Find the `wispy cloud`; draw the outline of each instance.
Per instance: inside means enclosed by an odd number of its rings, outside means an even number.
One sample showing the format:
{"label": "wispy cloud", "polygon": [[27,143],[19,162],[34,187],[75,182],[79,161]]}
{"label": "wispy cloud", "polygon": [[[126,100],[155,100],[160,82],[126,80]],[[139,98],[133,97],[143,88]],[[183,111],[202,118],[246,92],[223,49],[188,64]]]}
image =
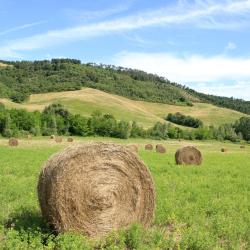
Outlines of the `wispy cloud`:
{"label": "wispy cloud", "polygon": [[10,33],[21,30],[29,28],[45,23],[45,21],[38,21],[40,22],[35,22],[31,23],[18,26],[10,28],[6,30],[0,31],[0,36],[5,35],[9,33]]}
{"label": "wispy cloud", "polygon": [[72,19],[80,21],[87,21],[100,19],[112,16],[114,15],[125,11],[128,10],[131,4],[131,0],[127,2],[119,5],[112,8],[105,9],[99,10],[90,10],[92,11],[87,10],[71,9],[67,9],[63,10],[63,12],[64,14]]}
{"label": "wispy cloud", "polygon": [[[166,53],[136,53],[122,52],[116,56],[113,62],[114,64],[132,68],[140,69],[148,72],[157,74],[166,77],[172,81],[184,84],[203,91],[219,95],[236,96],[250,100],[250,91],[245,91],[249,88],[250,82],[250,73],[249,69],[250,65],[250,58],[236,58],[220,55],[209,57],[205,57],[198,55],[190,55],[186,57],[181,57]],[[238,92],[233,92],[236,88]],[[218,83],[225,83],[222,85]]]}
{"label": "wispy cloud", "polygon": [[108,21],[92,23],[64,29],[60,30],[54,30],[17,40],[8,42],[4,47],[0,48],[0,57],[3,49],[11,51],[24,51],[38,49],[78,40],[86,39],[91,37],[105,35],[116,32],[121,32],[135,30],[143,28],[155,26],[178,25],[192,25],[200,28],[221,29],[226,29],[244,26],[250,23],[250,0],[237,0],[239,1],[226,0],[218,2],[210,0],[205,1],[197,0],[190,4],[190,2],[181,0],[177,5],[156,10],[138,13],[133,15]]}

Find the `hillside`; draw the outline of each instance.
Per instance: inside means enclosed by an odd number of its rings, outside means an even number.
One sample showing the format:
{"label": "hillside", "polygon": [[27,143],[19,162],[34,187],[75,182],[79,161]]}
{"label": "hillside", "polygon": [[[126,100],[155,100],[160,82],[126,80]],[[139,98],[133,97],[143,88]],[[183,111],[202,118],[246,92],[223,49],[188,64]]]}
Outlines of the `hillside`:
{"label": "hillside", "polygon": [[0,102],[4,103],[7,108],[23,108],[30,111],[39,110],[43,110],[45,106],[55,102],[61,103],[73,113],[89,116],[96,110],[100,110],[104,113],[109,113],[114,115],[118,119],[130,121],[134,120],[145,127],[150,127],[157,121],[164,122],[163,118],[169,113],[179,112],[201,119],[205,125],[220,125],[220,124],[233,122],[243,116],[242,113],[223,108],[221,108],[205,103],[196,103],[191,107],[148,102],[142,101],[137,101],[91,88],[83,88],[82,90],[50,93],[42,94],[34,94],[30,96],[29,100],[21,104],[15,103],[7,99],[0,99]]}
{"label": "hillside", "polygon": [[79,90],[83,87],[89,87],[101,90],[110,93],[126,97],[131,99],[159,103],[172,104],[182,106],[190,106],[194,103],[209,103],[218,106],[228,108],[245,113],[250,115],[250,101],[245,101],[238,99],[214,96],[200,93],[181,85],[172,82],[162,77],[155,75],[146,73],[142,71],[113,66],[111,65],[81,64],[81,61],[72,59],[53,59],[50,61],[38,61],[30,62],[26,61],[20,62],[10,62],[0,61],[1,65],[11,65],[11,67],[0,67],[0,97],[12,99],[15,102],[23,102],[32,94],[65,91]]}

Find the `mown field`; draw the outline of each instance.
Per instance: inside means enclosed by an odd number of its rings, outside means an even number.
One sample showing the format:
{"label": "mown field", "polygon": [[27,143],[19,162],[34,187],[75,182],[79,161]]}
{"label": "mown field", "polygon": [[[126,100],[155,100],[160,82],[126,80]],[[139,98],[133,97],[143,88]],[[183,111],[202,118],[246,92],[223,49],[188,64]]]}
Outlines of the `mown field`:
{"label": "mown field", "polygon": [[83,88],[82,90],[76,91],[70,91],[31,95],[29,101],[22,104],[14,103],[7,99],[0,99],[0,101],[8,108],[23,108],[30,111],[39,110],[43,110],[45,106],[47,106],[52,103],[57,102],[63,104],[71,113],[80,114],[84,116],[90,116],[94,111],[99,110],[104,113],[109,113],[113,115],[118,119],[122,119],[128,121],[134,120],[145,127],[150,127],[157,121],[164,122],[164,117],[169,113],[181,112],[186,115],[201,119],[205,125],[213,125],[217,126],[226,123],[232,123],[241,117],[246,115],[239,112],[224,108],[220,108],[210,104],[202,103],[194,103],[194,107],[170,105],[159,103],[153,103],[142,101],[136,101],[120,96],[107,93],[99,90],[88,88]]}
{"label": "mown field", "polygon": [[[88,239],[76,234],[70,233],[56,236],[45,224],[42,220],[38,205],[36,187],[39,173],[43,164],[51,155],[69,144],[65,141],[59,145],[47,138],[36,138],[31,140],[21,140],[20,145],[16,148],[9,147],[6,139],[0,139],[0,249],[142,249],[250,249],[250,145],[246,145],[246,149],[240,149],[239,144],[212,142],[169,141],[163,142],[167,148],[167,154],[145,151],[143,147],[148,141],[155,145],[157,141],[139,139],[125,140],[98,138],[75,138],[75,143],[87,140],[112,140],[118,143],[128,144],[133,143],[140,146],[140,156],[149,168],[152,174],[155,183],[157,195],[157,205],[155,217],[151,227],[146,230],[137,225],[133,225],[127,230],[112,233],[104,239],[94,240]],[[174,154],[176,149],[185,145],[196,145],[203,153],[204,161],[201,167],[189,166],[177,166],[174,162]],[[224,153],[219,152],[222,147],[228,148],[228,152]]]}

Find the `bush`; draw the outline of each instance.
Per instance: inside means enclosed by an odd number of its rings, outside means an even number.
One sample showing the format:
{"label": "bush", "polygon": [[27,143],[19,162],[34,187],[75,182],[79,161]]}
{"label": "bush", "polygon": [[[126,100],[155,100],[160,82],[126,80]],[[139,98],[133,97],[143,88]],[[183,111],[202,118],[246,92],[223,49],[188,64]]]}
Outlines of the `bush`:
{"label": "bush", "polygon": [[190,116],[186,116],[178,112],[174,114],[170,113],[169,113],[165,119],[168,121],[184,126],[190,127],[197,128],[203,125],[202,121],[198,119],[194,118]]}

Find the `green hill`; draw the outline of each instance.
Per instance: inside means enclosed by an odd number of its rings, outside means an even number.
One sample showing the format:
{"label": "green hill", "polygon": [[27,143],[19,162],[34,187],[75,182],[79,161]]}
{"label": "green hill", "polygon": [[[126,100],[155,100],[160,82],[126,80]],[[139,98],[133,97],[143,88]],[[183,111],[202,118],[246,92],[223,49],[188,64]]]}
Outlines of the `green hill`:
{"label": "green hill", "polygon": [[220,125],[220,124],[233,122],[243,116],[242,113],[228,109],[216,107],[216,106],[206,103],[200,103],[196,102],[193,106],[181,106],[132,100],[127,98],[90,88],[83,88],[82,90],[74,91],[58,92],[42,94],[34,94],[30,96],[29,100],[21,104],[13,102],[7,99],[0,99],[0,102],[4,103],[7,108],[23,108],[30,111],[39,110],[43,110],[45,106],[56,102],[62,104],[73,113],[86,116],[90,116],[94,110],[99,110],[105,113],[109,113],[114,115],[118,119],[130,121],[134,120],[145,127],[150,127],[157,121],[164,122],[164,117],[169,113],[180,112],[202,120],[205,125]]}
{"label": "green hill", "polygon": [[[142,71],[108,65],[82,64],[79,60],[69,59],[53,59],[50,61],[38,61],[30,62],[26,61],[20,62],[12,62],[0,61],[4,67],[0,67],[0,97],[5,98],[9,98],[16,102],[22,102],[28,98],[31,94],[65,91],[79,90],[83,87],[89,87],[137,100],[159,103],[171,104],[183,106],[190,106],[194,103],[209,103],[217,106],[224,107],[239,111],[250,115],[250,101],[245,101],[238,99],[214,96],[199,93],[186,87],[172,82],[162,77],[155,75],[146,73]],[[8,65],[12,67],[6,67]]]}

